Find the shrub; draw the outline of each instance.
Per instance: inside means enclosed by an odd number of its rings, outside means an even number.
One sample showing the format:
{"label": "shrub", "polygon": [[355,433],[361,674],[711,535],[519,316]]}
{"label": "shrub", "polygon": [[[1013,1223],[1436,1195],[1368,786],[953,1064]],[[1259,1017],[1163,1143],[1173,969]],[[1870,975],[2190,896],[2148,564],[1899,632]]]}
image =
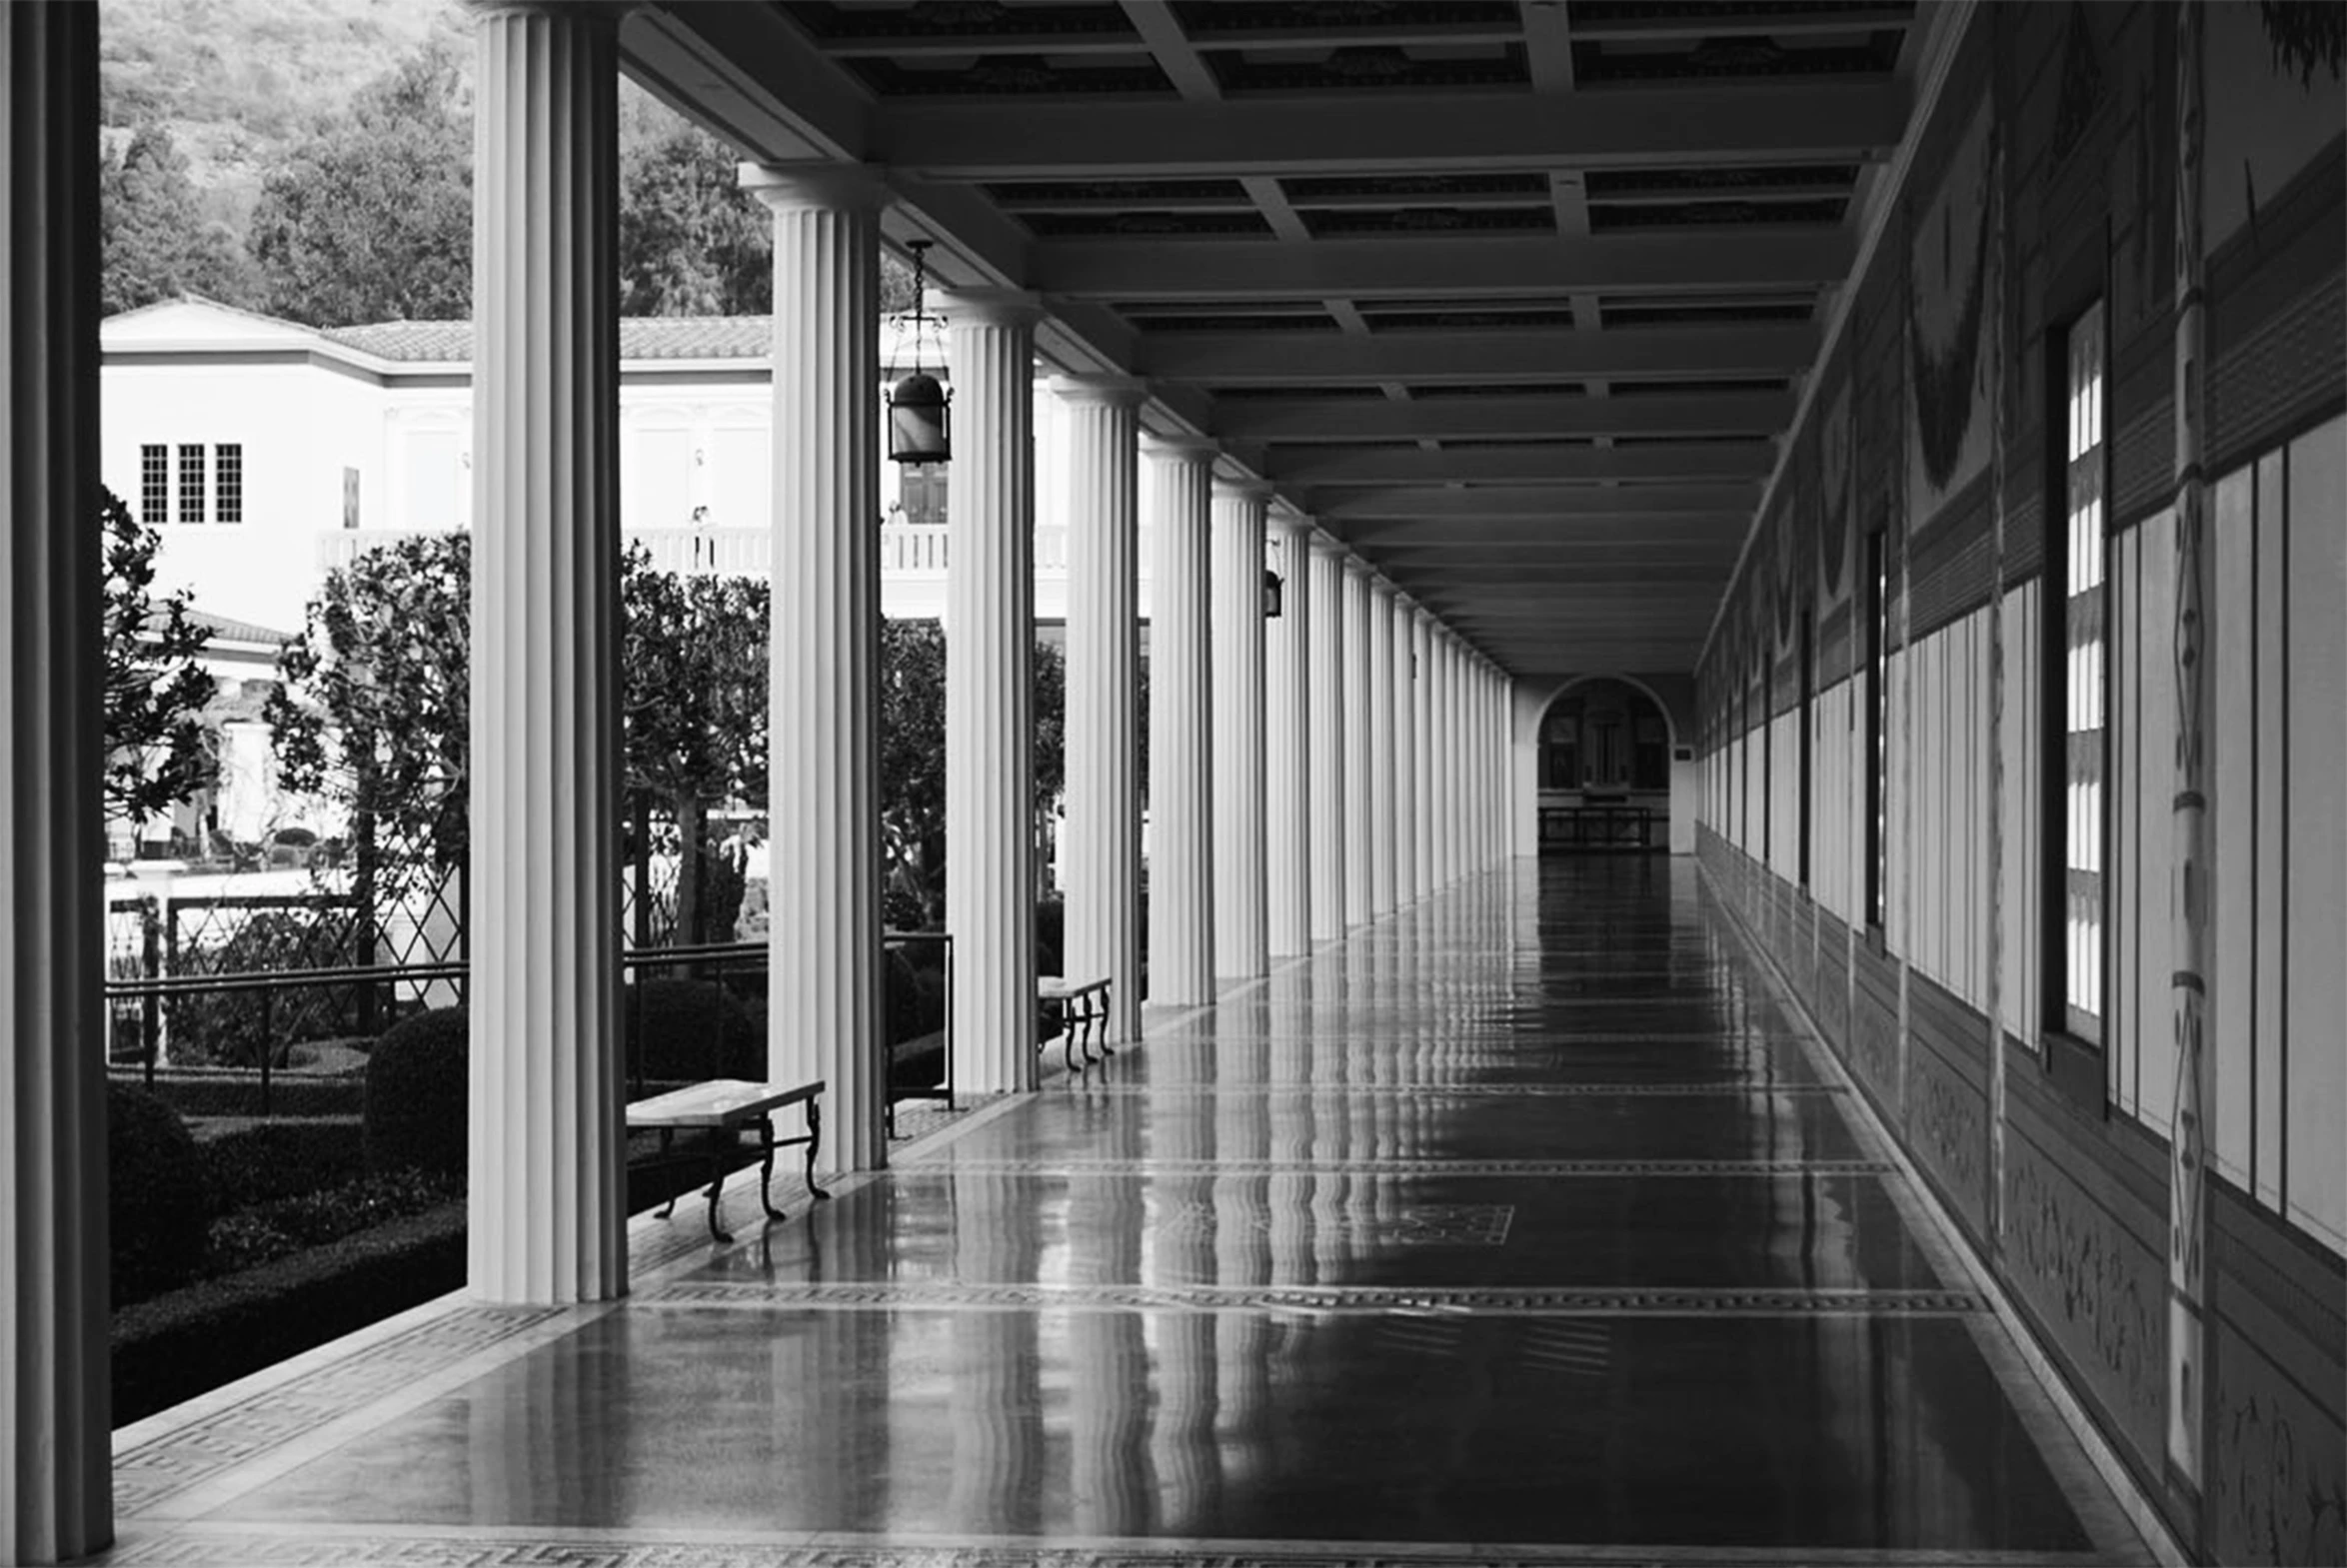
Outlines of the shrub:
{"label": "shrub", "polygon": [[365,1174],[361,1119],[355,1115],[231,1124],[198,1137],[201,1158],[219,1213],[228,1214],[259,1204],[337,1187]]}
{"label": "shrub", "polygon": [[[151,1090],[186,1117],[257,1117],[264,1114],[257,1070],[201,1069],[158,1071]],[[271,1084],[268,1112],[282,1117],[358,1117],[363,1111],[364,1081],[357,1075],[280,1075]]]}
{"label": "shrub", "polygon": [[463,1285],[466,1261],[464,1204],[449,1203],[250,1270],[177,1289],[116,1315],[112,1339],[113,1414],[118,1424],[134,1421]]}
{"label": "shrub", "polygon": [[[307,915],[288,910],[265,910],[252,913],[220,946],[203,953],[197,964],[183,951],[179,973],[289,972],[348,962],[348,935],[338,911],[316,910]],[[169,998],[171,1051],[175,1060],[257,1066],[264,1046],[262,993],[242,990],[199,993]],[[270,1004],[268,1045],[273,1065],[284,1065],[290,1043],[356,1032],[360,986],[345,983],[279,990]]]}
{"label": "shrub", "polygon": [[410,1169],[360,1177],[325,1189],[308,1191],[248,1207],[215,1220],[209,1229],[209,1272],[220,1274],[256,1267],[307,1248],[320,1246],[377,1225],[425,1211],[464,1195],[450,1179]]}
{"label": "shrub", "polygon": [[368,1171],[380,1173],[411,1169],[461,1180],[467,1175],[468,1025],[466,1008],[458,1006],[427,1011],[399,1023],[381,1037],[369,1060],[365,1078],[363,1148]]}
{"label": "shrub", "polygon": [[892,1045],[942,1029],[945,1021],[946,995],[943,969],[918,962],[906,949],[892,948],[886,954],[886,1031]]}
{"label": "shrub", "polygon": [[672,978],[641,978],[623,994],[621,1017],[623,1045],[630,1068],[650,1081],[682,1082],[721,1078],[765,1079],[766,1075],[766,1039],[741,1002],[722,986],[712,981]]}
{"label": "shrub", "polygon": [[191,1279],[203,1263],[212,1200],[195,1140],[180,1116],[159,1098],[129,1085],[110,1081],[107,1096],[112,1299],[118,1304],[138,1301]]}
{"label": "shrub", "polygon": [[1036,910],[1035,943],[1037,970],[1039,974],[1063,974],[1066,903],[1060,897],[1039,899]]}

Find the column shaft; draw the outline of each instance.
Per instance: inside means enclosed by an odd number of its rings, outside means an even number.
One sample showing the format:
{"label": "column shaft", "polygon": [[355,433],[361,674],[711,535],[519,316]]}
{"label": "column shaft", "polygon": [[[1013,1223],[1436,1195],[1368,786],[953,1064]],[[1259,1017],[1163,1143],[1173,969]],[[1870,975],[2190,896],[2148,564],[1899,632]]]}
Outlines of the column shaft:
{"label": "column shaft", "polygon": [[1348,927],[1364,924],[1373,917],[1375,784],[1370,708],[1373,685],[1370,672],[1369,586],[1370,568],[1356,556],[1345,560],[1343,629],[1345,784],[1343,813],[1345,825],[1345,919]]}
{"label": "column shaft", "polygon": [[954,939],[953,1044],[957,1087],[980,1094],[1028,1089],[1036,1080],[1035,821],[1033,806],[1033,375],[1035,302],[1026,295],[976,294],[949,298],[948,353],[955,395],[954,546],[949,559],[947,635],[947,926]]}
{"label": "column shaft", "polygon": [[776,1077],[827,1082],[826,1155],[842,1169],[874,1168],[885,1162],[878,691],[879,678],[878,431],[868,412],[878,378],[878,181],[861,168],[810,171],[749,167],[742,182],[771,208],[774,233],[773,479],[770,704],[771,899],[768,1070]]}
{"label": "column shaft", "polygon": [[1342,937],[1347,921],[1345,864],[1346,814],[1346,673],[1343,656],[1345,615],[1343,548],[1323,535],[1314,534],[1310,546],[1309,678],[1313,696],[1309,717],[1310,785],[1311,935],[1315,942]]}
{"label": "column shaft", "polygon": [[1147,392],[1141,383],[1117,378],[1071,378],[1054,383],[1068,409],[1069,455],[1066,749],[1067,810],[1065,965],[1068,973],[1113,980],[1109,1035],[1120,1042],[1139,1035],[1142,973],[1141,927],[1140,629],[1138,614],[1138,409]]}
{"label": "column shaft", "polygon": [[0,1115],[6,1118],[0,1197],[0,1323],[6,1359],[0,1382],[0,1560],[48,1564],[98,1551],[113,1540],[108,1361],[108,1202],[106,1194],[102,919],[100,537],[90,511],[98,486],[98,31],[95,7],[13,4],[0,8],[0,140],[7,200],[0,204],[7,286],[0,329],[0,500],[9,520],[0,543]]}
{"label": "column shaft", "polygon": [[1397,779],[1394,712],[1393,647],[1394,594],[1391,585],[1378,578],[1370,583],[1368,607],[1369,745],[1371,764],[1370,818],[1370,906],[1373,917],[1387,915],[1395,909],[1395,877]]}
{"label": "column shaft", "polygon": [[616,23],[602,15],[515,8],[487,11],[477,19],[471,753],[469,1290],[482,1300],[552,1304],[613,1298],[625,1292],[623,1078],[618,1032],[619,571],[616,189]]}
{"label": "column shaft", "polygon": [[1310,527],[1298,518],[1283,517],[1270,525],[1269,534],[1282,587],[1281,615],[1267,626],[1266,743],[1268,749],[1266,855],[1269,882],[1268,945],[1273,957],[1309,953],[1312,940],[1312,876],[1311,837],[1314,821],[1310,734],[1314,720],[1310,660],[1313,626]]}
{"label": "column shaft", "polygon": [[1210,729],[1211,648],[1207,589],[1210,579],[1209,490],[1214,448],[1202,443],[1152,444],[1152,517],[1158,548],[1152,587],[1150,730],[1150,999],[1179,1006],[1213,1001],[1213,932],[1212,739]]}
{"label": "column shaft", "polygon": [[1265,624],[1263,601],[1265,491],[1257,486],[1215,486],[1211,507],[1211,584],[1215,957],[1215,972],[1221,976],[1251,977],[1267,972],[1267,882],[1265,860]]}
{"label": "column shaft", "polygon": [[1391,649],[1392,714],[1395,796],[1393,815],[1394,837],[1394,901],[1397,908],[1413,903],[1421,892],[1416,863],[1417,769],[1416,764],[1414,607],[1406,597],[1396,597],[1392,608]]}
{"label": "column shaft", "polygon": [[1414,851],[1416,890],[1421,897],[1437,889],[1435,842],[1438,816],[1435,758],[1438,754],[1438,740],[1434,725],[1435,676],[1431,635],[1432,619],[1422,608],[1412,612],[1410,634],[1414,671],[1414,689],[1411,695],[1413,732],[1414,821]]}

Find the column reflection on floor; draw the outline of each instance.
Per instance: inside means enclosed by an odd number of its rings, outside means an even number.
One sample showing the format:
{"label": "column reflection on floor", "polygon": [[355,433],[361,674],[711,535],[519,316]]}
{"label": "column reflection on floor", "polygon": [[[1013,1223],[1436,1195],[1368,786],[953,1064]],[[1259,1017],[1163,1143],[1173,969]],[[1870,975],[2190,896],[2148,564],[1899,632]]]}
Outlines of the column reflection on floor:
{"label": "column reflection on floor", "polygon": [[2138,1549],[1893,1164],[1682,861],[1629,857],[1518,866],[1467,879],[1203,1009],[1154,1017],[1145,1044],[973,1123],[836,1201],[652,1281],[629,1303],[254,1487],[214,1517],[352,1527],[727,1533],[904,1546],[891,1562],[964,1547],[1031,1561],[1057,1541],[1270,1561],[1339,1543],[1527,1562],[1574,1546],[1889,1561],[1907,1553],[2067,1562],[2132,1560]]}

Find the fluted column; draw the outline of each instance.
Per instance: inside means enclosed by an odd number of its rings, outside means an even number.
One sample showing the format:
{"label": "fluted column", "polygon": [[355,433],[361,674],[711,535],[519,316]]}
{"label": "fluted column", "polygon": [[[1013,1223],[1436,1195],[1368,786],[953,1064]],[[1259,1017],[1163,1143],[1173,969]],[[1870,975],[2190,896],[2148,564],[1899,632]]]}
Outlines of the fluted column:
{"label": "fluted column", "polygon": [[1313,699],[1309,713],[1311,904],[1311,936],[1315,942],[1343,937],[1347,922],[1347,890],[1345,872],[1347,747],[1345,737],[1347,674],[1343,657],[1345,613],[1345,548],[1327,535],[1314,533],[1310,540],[1310,583],[1309,678]]}
{"label": "fluted column", "polygon": [[954,943],[953,1044],[957,1086],[981,1094],[1029,1089],[1036,1078],[1035,850],[1033,800],[1033,330],[1041,312],[1033,296],[1010,291],[981,291],[947,297],[948,355],[955,400],[953,487],[954,547],[949,558],[947,638],[947,917]]}
{"label": "fluted column", "polygon": [[1393,657],[1394,590],[1383,578],[1373,578],[1369,585],[1368,617],[1369,745],[1371,768],[1370,814],[1370,908],[1373,918],[1390,914],[1395,907],[1398,781],[1395,744]]}
{"label": "fluted column", "polygon": [[1069,974],[1113,980],[1109,1035],[1120,1042],[1139,1034],[1142,972],[1141,926],[1140,628],[1138,613],[1138,411],[1146,396],[1145,384],[1124,377],[1083,377],[1058,379],[1052,386],[1066,404],[1069,427],[1066,752],[1067,800],[1065,962]]}
{"label": "fluted column", "polygon": [[1345,918],[1348,927],[1363,924],[1373,918],[1375,770],[1370,712],[1374,684],[1370,669],[1370,567],[1357,556],[1348,556],[1344,564],[1344,623],[1343,627],[1345,784]]}
{"label": "fluted column", "polygon": [[1445,631],[1441,644],[1442,763],[1444,807],[1442,837],[1445,883],[1456,882],[1464,871],[1463,821],[1465,813],[1463,758],[1462,688],[1460,648],[1452,635]]}
{"label": "fluted column", "polygon": [[1263,615],[1264,527],[1267,486],[1215,483],[1211,507],[1211,593],[1215,961],[1217,976],[1250,977],[1267,972],[1267,882],[1265,862],[1265,619]]}
{"label": "fluted column", "polygon": [[1267,625],[1266,680],[1268,934],[1269,953],[1275,957],[1309,953],[1312,941],[1311,837],[1315,812],[1310,744],[1314,701],[1311,686],[1311,639],[1314,631],[1310,565],[1312,528],[1301,518],[1282,514],[1269,524],[1268,539],[1282,585],[1281,615]]}
{"label": "fluted column", "polygon": [[768,1032],[769,1074],[779,1079],[822,1078],[828,1085],[825,1154],[840,1169],[874,1168],[885,1162],[885,1086],[879,1054],[882,1028],[879,726],[878,428],[869,411],[878,365],[878,212],[886,192],[872,173],[856,167],[805,169],[745,166],[742,185],[771,209],[774,235],[770,695],[771,900]]}
{"label": "fluted column", "polygon": [[1467,822],[1466,868],[1478,872],[1485,864],[1485,824],[1487,805],[1484,761],[1485,732],[1482,673],[1479,659],[1470,653],[1463,666],[1465,731],[1462,759],[1466,770]]}
{"label": "fluted column", "polygon": [[1447,634],[1438,621],[1429,621],[1426,640],[1427,729],[1428,848],[1431,891],[1446,888],[1452,878],[1450,823],[1455,804],[1451,791]]}
{"label": "fluted column", "polygon": [[604,13],[498,6],[476,21],[474,465],[471,666],[469,1291],[485,1301],[551,1303],[613,1298],[625,1292],[623,1078],[618,1032],[619,603],[616,21]]}
{"label": "fluted column", "polygon": [[1171,1004],[1205,1004],[1215,997],[1212,796],[1211,687],[1209,493],[1216,448],[1208,442],[1151,441],[1151,511],[1158,549],[1152,581],[1150,740],[1150,999]]}
{"label": "fluted column", "polygon": [[0,1102],[6,1163],[0,1174],[0,1316],[6,1339],[0,1444],[0,1560],[47,1564],[97,1551],[112,1541],[105,1078],[102,1049],[102,919],[100,541],[88,508],[98,486],[98,38],[95,6],[0,5],[0,114],[7,201],[0,206],[7,283],[0,343],[0,496],[9,522],[0,539]]}
{"label": "fluted column", "polygon": [[1433,619],[1420,607],[1411,613],[1410,641],[1413,655],[1414,679],[1411,697],[1413,734],[1412,767],[1414,782],[1413,843],[1416,890],[1421,897],[1438,889],[1435,848],[1437,811],[1435,784],[1438,742],[1433,722],[1435,678],[1432,641]]}
{"label": "fluted column", "polygon": [[1389,635],[1390,700],[1387,707],[1391,717],[1394,792],[1392,815],[1393,833],[1393,906],[1406,907],[1419,895],[1415,867],[1415,745],[1412,635],[1414,603],[1397,592],[1391,605]]}

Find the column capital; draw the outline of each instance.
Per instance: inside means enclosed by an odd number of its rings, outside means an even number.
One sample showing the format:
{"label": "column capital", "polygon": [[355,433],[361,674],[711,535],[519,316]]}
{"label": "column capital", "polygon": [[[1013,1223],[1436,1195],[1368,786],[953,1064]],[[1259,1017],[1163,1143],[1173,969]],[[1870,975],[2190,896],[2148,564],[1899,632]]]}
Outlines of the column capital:
{"label": "column capital", "polygon": [[1349,553],[1345,543],[1322,530],[1315,529],[1310,539],[1310,548],[1315,555],[1340,559]]}
{"label": "column capital", "polygon": [[1345,571],[1350,575],[1374,581],[1377,571],[1369,562],[1357,555],[1347,553],[1344,562]]}
{"label": "column capital", "polygon": [[774,164],[748,161],[739,164],[737,176],[741,189],[775,211],[814,209],[828,211],[875,211],[886,203],[891,194],[881,171],[868,165],[837,163]]}
{"label": "column capital", "polygon": [[1289,513],[1273,511],[1266,518],[1266,534],[1279,539],[1284,543],[1300,543],[1314,539],[1313,526],[1309,520]]}
{"label": "column capital", "polygon": [[1031,326],[1047,315],[1040,295],[1030,290],[976,288],[963,290],[930,290],[926,304],[930,310],[949,315],[949,328],[972,325],[999,328]]}
{"label": "column capital", "polygon": [[1048,383],[1050,390],[1062,400],[1073,404],[1136,408],[1148,401],[1152,384],[1143,378],[1108,374],[1083,374],[1052,377]]}
{"label": "column capital", "polygon": [[1161,462],[1209,465],[1220,457],[1220,445],[1210,438],[1187,436],[1163,436],[1144,431],[1142,438],[1142,448],[1145,454]]}
{"label": "column capital", "polygon": [[1217,502],[1248,502],[1267,507],[1273,492],[1273,486],[1264,481],[1248,479],[1230,480],[1217,477],[1212,481],[1212,497]]}
{"label": "column capital", "polygon": [[629,12],[639,8],[639,0],[607,0],[594,4],[580,4],[573,0],[461,0],[461,9],[471,20],[484,21],[508,14],[543,16],[592,26],[605,27],[615,31]]}

